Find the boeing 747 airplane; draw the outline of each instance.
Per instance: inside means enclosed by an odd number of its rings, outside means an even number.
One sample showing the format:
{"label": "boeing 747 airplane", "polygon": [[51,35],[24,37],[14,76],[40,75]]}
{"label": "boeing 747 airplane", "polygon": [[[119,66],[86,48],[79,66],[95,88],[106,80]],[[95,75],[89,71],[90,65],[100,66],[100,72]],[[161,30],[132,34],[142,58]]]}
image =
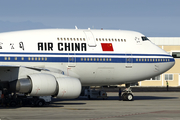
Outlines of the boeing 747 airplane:
{"label": "boeing 747 airplane", "polygon": [[[0,33],[0,90],[4,91],[4,94],[13,97],[14,102],[16,102],[16,94],[22,94],[35,97],[42,96],[51,96],[63,99],[67,99],[76,98],[80,95],[82,86],[100,86],[118,84],[126,84],[126,90],[123,95],[123,99],[129,100],[133,100],[133,95],[130,87],[130,83],[141,81],[158,75],[170,69],[175,63],[174,58],[166,52],[154,44],[146,37],[141,33],[132,31],[116,30],[107,30],[73,29],[45,29],[43,30],[34,30]],[[36,101],[35,104],[42,105],[42,102]]]}

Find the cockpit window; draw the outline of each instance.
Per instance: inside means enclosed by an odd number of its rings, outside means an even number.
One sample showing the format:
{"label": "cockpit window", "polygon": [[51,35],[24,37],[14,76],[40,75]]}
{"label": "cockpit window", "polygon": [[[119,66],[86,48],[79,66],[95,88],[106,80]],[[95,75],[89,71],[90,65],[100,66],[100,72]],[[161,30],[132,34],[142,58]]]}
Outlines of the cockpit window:
{"label": "cockpit window", "polygon": [[149,40],[146,36],[142,36],[142,40],[144,41]]}

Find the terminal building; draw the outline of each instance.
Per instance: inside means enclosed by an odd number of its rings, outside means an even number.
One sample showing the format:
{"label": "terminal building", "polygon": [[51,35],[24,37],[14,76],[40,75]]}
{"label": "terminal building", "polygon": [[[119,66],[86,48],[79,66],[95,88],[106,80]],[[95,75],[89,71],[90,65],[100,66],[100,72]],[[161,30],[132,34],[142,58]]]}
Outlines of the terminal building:
{"label": "terminal building", "polygon": [[175,58],[175,64],[171,69],[160,75],[153,78],[148,79],[140,82],[137,84],[140,86],[166,86],[166,81],[168,81],[169,85],[169,86],[174,87],[180,86],[180,37],[149,37],[149,38],[151,41],[152,42],[158,46],[163,49]]}

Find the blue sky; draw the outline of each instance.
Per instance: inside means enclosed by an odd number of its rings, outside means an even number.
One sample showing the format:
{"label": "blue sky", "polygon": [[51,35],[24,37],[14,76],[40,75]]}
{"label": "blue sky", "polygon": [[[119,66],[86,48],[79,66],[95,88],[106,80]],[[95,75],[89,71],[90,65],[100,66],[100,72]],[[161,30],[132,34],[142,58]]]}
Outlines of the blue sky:
{"label": "blue sky", "polygon": [[149,37],[180,37],[180,0],[119,0],[0,0],[0,32],[31,29],[57,28],[68,28],[74,29],[75,24],[79,29],[88,29],[86,28],[99,29],[103,28],[106,29],[114,29],[131,30],[140,32],[144,34]]}

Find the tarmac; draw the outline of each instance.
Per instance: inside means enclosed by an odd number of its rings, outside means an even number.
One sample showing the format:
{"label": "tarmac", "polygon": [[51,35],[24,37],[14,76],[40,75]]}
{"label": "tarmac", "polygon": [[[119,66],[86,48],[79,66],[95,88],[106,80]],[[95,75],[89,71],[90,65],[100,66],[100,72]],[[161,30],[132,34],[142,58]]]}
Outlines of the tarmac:
{"label": "tarmac", "polygon": [[134,101],[120,101],[118,96],[118,92],[108,92],[108,97],[106,100],[98,99],[93,99],[89,100],[86,98],[80,98],[72,100],[65,100],[53,99],[53,101],[50,105],[46,105],[43,107],[22,107],[12,108],[4,107],[0,107],[0,120],[21,120],[19,119],[26,120],[61,120],[59,119],[68,120],[123,120],[176,120],[180,120],[180,92],[134,92]]}

